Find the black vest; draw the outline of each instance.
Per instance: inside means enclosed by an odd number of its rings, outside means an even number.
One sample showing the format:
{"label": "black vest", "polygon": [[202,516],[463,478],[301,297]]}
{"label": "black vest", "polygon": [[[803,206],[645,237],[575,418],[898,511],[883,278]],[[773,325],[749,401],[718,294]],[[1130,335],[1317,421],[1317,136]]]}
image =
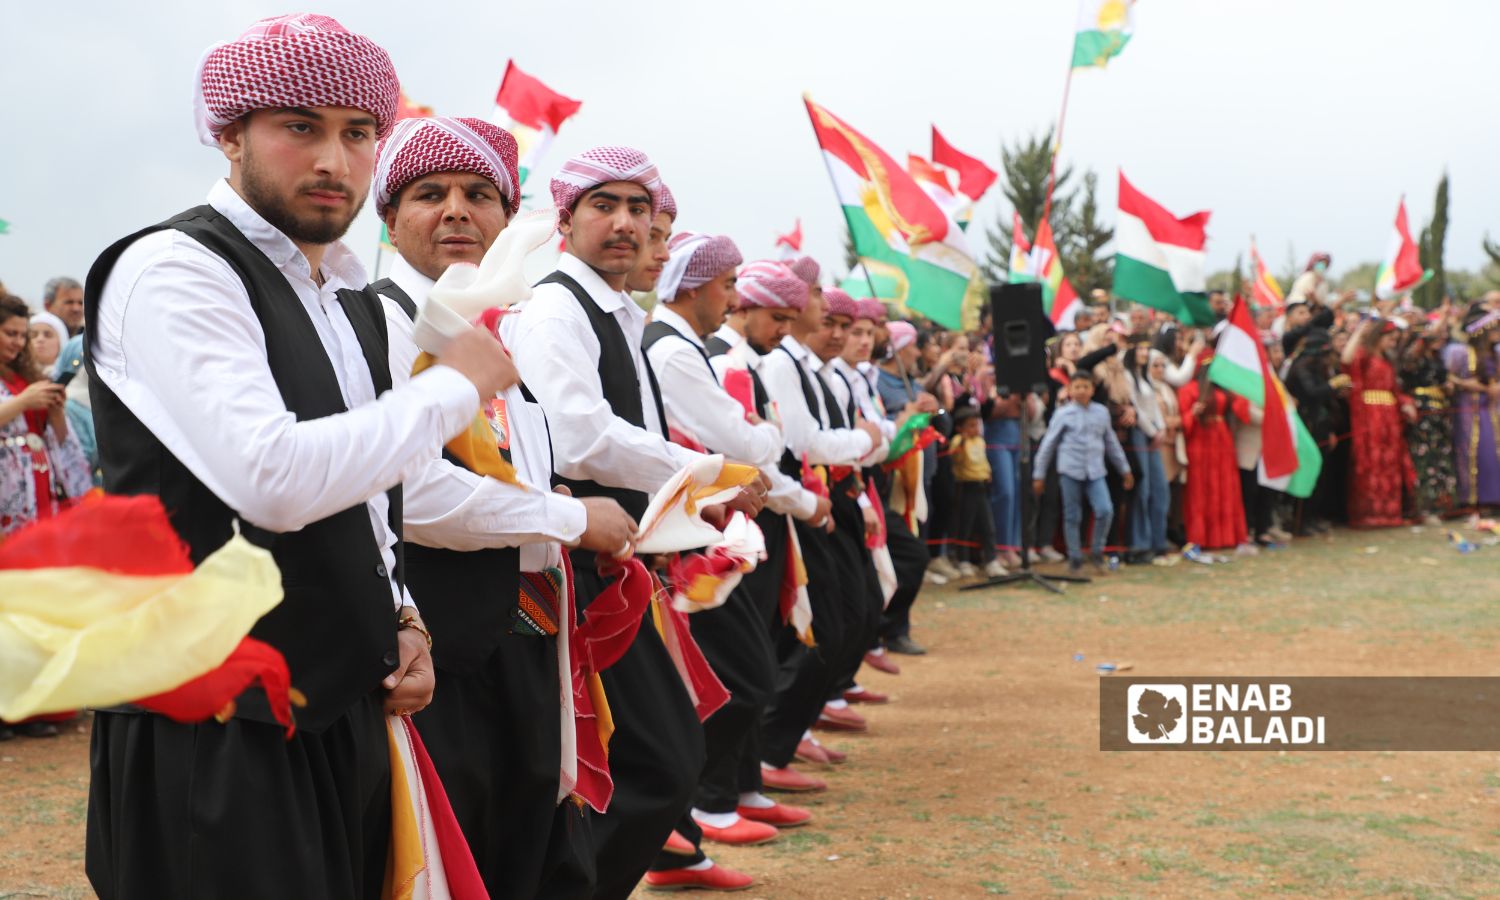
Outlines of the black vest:
{"label": "black vest", "polygon": [[705,348],[709,357],[719,356],[726,353],[731,349],[731,345],[716,335],[712,335],[704,341]]}
{"label": "black vest", "polygon": [[[600,346],[598,368],[603,396],[615,415],[637,427],[646,428],[641,389],[628,339],[613,315],[602,310],[582,286],[565,273],[556,270],[537,284],[561,284],[570,291],[586,314]],[[643,492],[603,485],[590,480],[576,480],[557,476],[553,483],[568,486],[575,497],[608,497],[616,500],[629,515],[639,520],[649,504],[650,497]],[[665,428],[666,418],[655,376],[643,353],[643,364],[652,392],[659,421]]]}
{"label": "black vest", "polygon": [[709,361],[710,355],[704,348],[697,345],[684,336],[674,327],[664,322],[654,321],[646,326],[643,333],[642,352],[644,357],[652,346],[664,338],[675,338],[684,342],[701,357],[710,374],[717,384],[718,378]]}
{"label": "black vest", "polygon": [[[434,636],[433,659],[437,668],[457,673],[479,672],[509,631],[519,599],[519,548],[484,548],[468,551],[429,547],[410,542],[405,545],[406,582],[427,626]],[[368,286],[365,293],[382,295],[392,300],[415,321],[417,310],[416,303],[388,278]],[[455,466],[464,467],[464,463],[445,449],[442,457]],[[509,451],[501,449],[502,456],[510,462]]]}
{"label": "black vest", "polygon": [[[86,358],[100,461],[108,493],[158,495],[196,565],[231,538],[238,515],[191,474],[131,412],[96,373],[92,352],[103,288],[121,253],[140,237],[167,229],[180,230],[226,261],[242,279],[265,336],[269,368],[288,409],[302,422],[346,412],[335,371],[304,306],[277,267],[228,220],[205,204],[113,243],[92,265],[85,288]],[[318,733],[341,716],[360,698],[374,691],[399,662],[390,583],[364,502],[290,533],[276,534],[240,521],[245,538],[271,551],[282,576],[284,600],[256,623],[249,634],[275,647],[286,657],[293,685],[306,694],[308,706],[296,712],[298,728]],[[357,294],[342,300],[366,360],[377,395],[390,388],[385,319],[379,307]],[[236,715],[263,722],[274,722],[259,687],[239,696]],[[399,485],[389,491],[392,530],[401,535],[401,495]],[[402,575],[397,541],[398,579]]]}

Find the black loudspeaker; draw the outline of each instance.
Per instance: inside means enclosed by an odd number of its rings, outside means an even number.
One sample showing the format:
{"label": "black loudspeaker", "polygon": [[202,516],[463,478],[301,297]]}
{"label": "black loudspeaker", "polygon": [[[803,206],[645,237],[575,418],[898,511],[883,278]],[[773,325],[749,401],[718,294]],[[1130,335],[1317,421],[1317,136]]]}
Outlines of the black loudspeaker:
{"label": "black loudspeaker", "polygon": [[1046,364],[1046,343],[1056,332],[1042,305],[1043,295],[1041,284],[1034,283],[1009,283],[991,287],[990,293],[993,351],[997,388],[1002,393],[1046,393],[1049,375]]}

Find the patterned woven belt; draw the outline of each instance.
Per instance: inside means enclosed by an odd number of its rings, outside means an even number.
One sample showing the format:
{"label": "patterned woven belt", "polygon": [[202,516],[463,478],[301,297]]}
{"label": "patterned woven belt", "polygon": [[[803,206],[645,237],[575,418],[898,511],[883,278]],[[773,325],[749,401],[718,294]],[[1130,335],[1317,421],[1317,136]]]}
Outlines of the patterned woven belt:
{"label": "patterned woven belt", "polygon": [[1395,396],[1390,391],[1380,390],[1364,390],[1361,395],[1362,402],[1366,405],[1379,406],[1396,406]]}
{"label": "patterned woven belt", "polygon": [[511,633],[524,636],[549,637],[558,634],[561,602],[561,587],[564,575],[561,569],[550,567],[542,572],[524,572],[520,573],[518,603],[512,614]]}
{"label": "patterned woven belt", "polygon": [[25,448],[35,452],[43,451],[46,447],[45,441],[39,436],[33,433],[28,433],[24,435],[0,438],[0,447],[12,447]]}

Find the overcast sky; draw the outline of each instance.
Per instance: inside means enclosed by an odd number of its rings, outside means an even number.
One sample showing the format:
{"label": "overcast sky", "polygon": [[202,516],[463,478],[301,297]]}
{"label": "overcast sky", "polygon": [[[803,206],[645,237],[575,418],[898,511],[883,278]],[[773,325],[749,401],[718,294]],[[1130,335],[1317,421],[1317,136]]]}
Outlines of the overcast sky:
{"label": "overcast sky", "polygon": [[[583,103],[527,187],[537,193],[563,157],[598,143],[630,143],[652,154],[679,201],[682,228],[731,234],[749,258],[771,254],[774,235],[801,216],[810,252],[841,272],[843,222],[800,101],[805,91],[896,156],[927,152],[932,122],[957,146],[997,167],[1000,144],[1043,129],[1057,117],[1077,11],[1075,0],[911,0],[601,3],[324,0],[315,8],[387,47],[409,96],[443,114],[488,116],[507,59]],[[1430,215],[1435,185],[1445,166],[1453,179],[1446,261],[1453,268],[1478,268],[1485,231],[1500,237],[1493,42],[1500,29],[1500,4],[1485,0],[1139,0],[1134,40],[1107,71],[1081,71],[1074,79],[1063,160],[1100,172],[1105,210],[1112,220],[1117,167],[1140,189],[1179,214],[1210,208],[1210,269],[1228,267],[1254,233],[1271,268],[1281,270],[1293,246],[1300,263],[1316,248],[1332,252],[1336,271],[1384,254],[1398,198],[1405,192],[1415,232]],[[0,63],[0,217],[12,225],[0,239],[0,277],[8,289],[37,304],[44,279],[57,273],[83,277],[98,252],[116,238],[201,201],[212,181],[228,171],[219,152],[197,144],[191,122],[191,78],[201,51],[262,17],[287,12],[285,2],[51,2],[3,0],[6,25]],[[346,238],[368,265],[374,261],[378,225],[368,207]],[[975,227],[989,227],[1003,211],[997,190],[979,206]]]}

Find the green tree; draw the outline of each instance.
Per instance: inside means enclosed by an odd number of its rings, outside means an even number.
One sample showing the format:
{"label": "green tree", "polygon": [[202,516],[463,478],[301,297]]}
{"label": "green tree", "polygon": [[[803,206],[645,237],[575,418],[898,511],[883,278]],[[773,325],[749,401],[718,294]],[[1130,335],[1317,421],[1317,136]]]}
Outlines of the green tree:
{"label": "green tree", "polygon": [[1373,292],[1376,277],[1380,264],[1379,262],[1363,262],[1343,271],[1332,288],[1340,292],[1348,290],[1362,290],[1368,292]]}
{"label": "green tree", "polygon": [[1097,196],[1098,176],[1090,170],[1084,174],[1082,188],[1075,207],[1059,228],[1060,253],[1065,274],[1081,297],[1087,297],[1092,289],[1099,288],[1109,289],[1112,283],[1113,257],[1103,253],[1103,247],[1113,239],[1113,230],[1101,221]]}
{"label": "green tree", "polygon": [[1423,237],[1419,249],[1420,260],[1424,268],[1432,270],[1434,276],[1414,293],[1414,301],[1420,306],[1427,309],[1437,308],[1446,293],[1446,280],[1443,266],[1444,246],[1448,221],[1449,179],[1445,170],[1437,188],[1432,220],[1423,231]]}
{"label": "green tree", "polygon": [[[1045,205],[1053,154],[1053,130],[1049,128],[1041,134],[1001,148],[1002,175],[1000,185],[1008,206],[1000,212],[994,225],[987,234],[988,251],[981,263],[982,274],[992,285],[1007,281],[1012,241],[1012,210],[1019,213],[1027,236],[1034,236]],[[1053,221],[1058,224],[1065,219],[1072,204],[1072,197],[1067,188],[1073,173],[1071,166],[1059,166],[1053,196]],[[1055,223],[1054,230],[1061,254],[1066,241]]]}
{"label": "green tree", "polygon": [[1487,283],[1487,288],[1500,288],[1500,244],[1492,243],[1487,233],[1482,242],[1482,248],[1491,261],[1483,267],[1481,274]]}

